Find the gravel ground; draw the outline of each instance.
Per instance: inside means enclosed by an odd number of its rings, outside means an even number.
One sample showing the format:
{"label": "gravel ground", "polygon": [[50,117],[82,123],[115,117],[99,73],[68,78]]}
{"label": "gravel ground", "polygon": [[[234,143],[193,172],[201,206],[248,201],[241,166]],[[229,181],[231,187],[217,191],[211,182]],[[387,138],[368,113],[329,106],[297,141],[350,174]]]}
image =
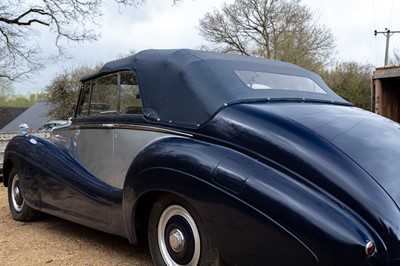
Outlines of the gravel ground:
{"label": "gravel ground", "polygon": [[36,222],[28,223],[14,221],[11,216],[8,205],[7,190],[0,182],[0,265],[5,266],[17,265],[21,266],[30,265],[82,265],[86,266],[109,265],[138,265],[142,266],[153,265],[149,252],[148,247],[139,247],[130,245],[126,239],[104,233],[51,216],[47,216]]}

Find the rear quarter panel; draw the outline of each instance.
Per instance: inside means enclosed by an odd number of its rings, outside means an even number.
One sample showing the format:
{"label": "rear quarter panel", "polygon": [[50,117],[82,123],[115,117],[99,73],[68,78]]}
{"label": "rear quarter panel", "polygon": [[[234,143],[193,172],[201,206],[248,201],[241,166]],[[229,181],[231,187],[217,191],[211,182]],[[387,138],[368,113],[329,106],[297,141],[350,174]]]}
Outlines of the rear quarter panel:
{"label": "rear quarter panel", "polygon": [[[309,184],[300,182],[286,173],[281,172],[266,164],[228,148],[192,139],[169,138],[161,140],[145,148],[138,156],[129,170],[124,190],[124,215],[127,219],[125,225],[128,231],[135,222],[135,213],[131,216],[131,209],[135,210],[135,204],[140,202],[140,198],[153,191],[159,191],[177,194],[184,198],[193,205],[203,219],[206,229],[211,235],[216,245],[227,262],[238,265],[263,265],[270,263],[274,265],[293,265],[300,261],[308,265],[318,264],[331,265],[338,263],[342,265],[361,265],[367,263],[367,258],[363,257],[364,244],[370,237],[371,230],[364,225],[354,214],[343,208],[341,204]],[[240,178],[234,173],[242,173]],[[335,249],[340,247],[340,253]]]}

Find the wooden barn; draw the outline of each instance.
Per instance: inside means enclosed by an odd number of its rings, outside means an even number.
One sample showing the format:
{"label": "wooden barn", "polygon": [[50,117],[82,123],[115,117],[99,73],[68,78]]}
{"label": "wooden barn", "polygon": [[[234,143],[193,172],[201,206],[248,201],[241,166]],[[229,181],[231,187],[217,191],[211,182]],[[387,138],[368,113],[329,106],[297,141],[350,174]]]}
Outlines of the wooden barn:
{"label": "wooden barn", "polygon": [[372,93],[371,110],[376,113],[389,118],[397,122],[400,122],[400,66],[394,66],[390,67],[386,67],[376,68],[373,73],[372,80]]}

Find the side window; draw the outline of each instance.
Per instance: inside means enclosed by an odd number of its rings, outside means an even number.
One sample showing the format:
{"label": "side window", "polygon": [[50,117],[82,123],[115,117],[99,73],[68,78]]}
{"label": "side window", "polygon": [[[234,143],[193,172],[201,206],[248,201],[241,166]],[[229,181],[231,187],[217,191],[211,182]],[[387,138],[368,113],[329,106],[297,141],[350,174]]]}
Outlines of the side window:
{"label": "side window", "polygon": [[81,95],[80,96],[78,106],[77,115],[80,116],[85,116],[89,114],[89,103],[90,97],[91,81],[85,81],[82,85]]}
{"label": "side window", "polygon": [[120,114],[142,114],[142,107],[139,90],[137,81],[135,73],[130,71],[124,71],[120,73]]}
{"label": "side window", "polygon": [[78,109],[77,116],[96,115],[117,114],[118,83],[117,74],[112,74],[106,76],[84,82],[83,85],[78,105]]}
{"label": "side window", "polygon": [[91,115],[117,114],[118,92],[118,85],[117,74],[112,74],[110,75],[104,76],[93,80],[89,113]]}
{"label": "side window", "polygon": [[[136,75],[131,71],[123,71],[121,72],[86,81],[82,84],[82,88],[78,107],[77,116],[117,114],[142,114],[142,107]],[[120,88],[119,109],[118,106],[118,83]]]}

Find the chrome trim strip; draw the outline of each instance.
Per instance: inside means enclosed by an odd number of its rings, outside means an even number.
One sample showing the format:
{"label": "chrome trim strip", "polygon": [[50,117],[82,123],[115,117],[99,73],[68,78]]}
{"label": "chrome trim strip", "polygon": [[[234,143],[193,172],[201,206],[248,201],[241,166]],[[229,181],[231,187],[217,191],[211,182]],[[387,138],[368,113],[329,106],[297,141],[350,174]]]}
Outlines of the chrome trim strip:
{"label": "chrome trim strip", "polygon": [[156,127],[152,126],[139,125],[125,124],[82,124],[78,125],[72,125],[71,128],[74,129],[83,129],[94,128],[121,129],[127,129],[134,130],[147,131],[177,135],[191,138],[194,136],[191,134],[187,133],[169,129]]}

